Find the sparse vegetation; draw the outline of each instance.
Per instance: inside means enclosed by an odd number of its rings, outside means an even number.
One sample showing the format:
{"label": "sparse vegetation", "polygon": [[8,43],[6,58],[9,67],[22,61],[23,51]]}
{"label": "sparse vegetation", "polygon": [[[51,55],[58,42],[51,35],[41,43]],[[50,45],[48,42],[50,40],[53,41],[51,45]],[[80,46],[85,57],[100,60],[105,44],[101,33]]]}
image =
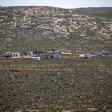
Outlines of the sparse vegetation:
{"label": "sparse vegetation", "polygon": [[[32,51],[39,50],[57,49],[61,47],[62,47],[73,50],[76,50],[80,48],[83,50],[81,51],[90,52],[99,51],[103,49],[110,50],[111,50],[112,44],[112,33],[111,35],[112,29],[112,23],[111,12],[80,12],[80,13],[73,9],[65,9],[49,7],[0,7],[0,46],[0,55],[8,51],[17,51],[22,53],[28,50],[34,50]],[[105,15],[101,16],[99,16],[103,13]],[[106,48],[102,46],[107,46]],[[97,46],[99,47],[94,47]]]}
{"label": "sparse vegetation", "polygon": [[35,112],[66,112],[67,109],[70,112],[89,112],[93,111],[110,112],[112,111],[112,57],[111,53],[112,43],[112,19],[111,12],[104,12],[100,13],[96,12],[79,12],[73,9],[65,9],[49,7],[0,7],[0,56],[9,51],[15,51],[23,53],[27,51],[36,51],[40,50],[44,51],[49,49],[53,49],[66,48],[75,51],[80,49],[82,53],[90,53],[95,54],[102,50],[106,50],[110,51],[110,55],[102,57],[97,56],[89,59],[79,58],[75,56],[68,56],[64,55],[59,59],[43,59],[39,61],[33,61],[29,59],[5,59],[0,57],[0,111],[4,112],[7,111],[12,112],[16,111]]}
{"label": "sparse vegetation", "polygon": [[112,98],[111,94],[112,90],[111,85],[112,87],[112,69],[111,71],[112,63],[112,56],[98,57],[93,58],[89,59],[80,58],[72,56],[64,56],[60,59],[45,59],[38,61],[25,60],[19,59],[20,60],[14,59],[8,59],[6,60],[0,59],[0,69],[14,68],[17,69],[33,69],[34,71],[13,72],[9,71],[0,71],[0,92],[1,90],[0,99],[0,110],[4,111],[27,110],[38,110],[37,112],[41,110],[45,112],[62,112],[62,110],[70,110],[73,112],[77,112],[77,110],[84,111],[89,111],[89,109],[93,108],[99,111],[106,111],[110,109],[112,109]]}

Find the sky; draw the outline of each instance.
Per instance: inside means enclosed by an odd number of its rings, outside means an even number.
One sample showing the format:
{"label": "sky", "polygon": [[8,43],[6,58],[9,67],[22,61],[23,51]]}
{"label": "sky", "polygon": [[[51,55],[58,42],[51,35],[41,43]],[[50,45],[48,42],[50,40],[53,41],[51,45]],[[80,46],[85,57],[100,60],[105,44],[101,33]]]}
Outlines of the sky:
{"label": "sky", "polygon": [[0,0],[0,5],[3,6],[50,6],[54,7],[67,8],[73,8],[88,7],[112,7],[112,0]]}

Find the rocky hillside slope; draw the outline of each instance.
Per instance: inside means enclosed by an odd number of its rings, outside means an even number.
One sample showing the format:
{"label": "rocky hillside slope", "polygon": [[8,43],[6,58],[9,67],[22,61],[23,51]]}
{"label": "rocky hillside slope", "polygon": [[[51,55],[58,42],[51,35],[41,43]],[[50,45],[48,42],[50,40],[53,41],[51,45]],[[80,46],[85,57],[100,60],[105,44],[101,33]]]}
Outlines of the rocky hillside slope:
{"label": "rocky hillside slope", "polygon": [[19,51],[23,52],[27,50],[37,50],[56,49],[64,47],[68,49],[77,50],[80,48],[84,51],[97,51],[102,49],[106,49],[109,50],[112,46],[112,19],[110,16],[106,17],[96,16],[87,15],[84,13],[78,13],[77,11],[70,9],[65,9],[49,7],[37,7],[31,6],[33,7],[0,7],[0,52],[2,53],[6,51]]}

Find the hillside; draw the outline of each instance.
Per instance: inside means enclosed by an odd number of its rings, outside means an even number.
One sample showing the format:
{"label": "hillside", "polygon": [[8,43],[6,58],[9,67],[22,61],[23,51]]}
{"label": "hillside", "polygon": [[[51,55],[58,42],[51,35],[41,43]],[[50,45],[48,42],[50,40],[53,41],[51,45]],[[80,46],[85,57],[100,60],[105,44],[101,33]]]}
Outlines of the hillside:
{"label": "hillside", "polygon": [[76,10],[87,12],[103,12],[112,11],[112,7],[89,7],[87,8],[77,8]]}
{"label": "hillside", "polygon": [[104,17],[108,18],[112,18],[112,7],[91,7],[87,8],[78,8],[74,10],[81,14],[85,14],[89,16],[100,17],[104,18]]}
{"label": "hillside", "polygon": [[104,49],[110,50],[112,46],[112,18],[108,16],[109,17],[104,17],[100,16],[96,17],[96,16],[87,15],[86,13],[79,13],[75,10],[71,9],[65,9],[49,7],[35,7],[31,6],[33,7],[0,7],[0,53],[2,54],[6,51],[16,51],[23,52],[31,50],[41,50],[52,49],[56,49],[64,47],[68,49],[74,50],[78,50],[79,48],[86,52],[91,51],[93,52],[98,51]]}

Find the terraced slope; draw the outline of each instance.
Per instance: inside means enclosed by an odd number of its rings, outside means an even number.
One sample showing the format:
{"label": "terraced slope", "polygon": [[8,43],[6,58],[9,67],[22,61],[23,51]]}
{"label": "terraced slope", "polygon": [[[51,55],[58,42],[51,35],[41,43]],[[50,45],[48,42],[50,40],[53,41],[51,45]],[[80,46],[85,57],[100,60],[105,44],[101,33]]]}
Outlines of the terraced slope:
{"label": "terraced slope", "polygon": [[0,52],[2,53],[6,51],[19,51],[23,52],[27,50],[35,50],[42,49],[40,50],[52,49],[56,49],[64,47],[68,49],[76,50],[80,48],[84,51],[98,51],[102,49],[105,49],[110,50],[112,46],[112,19],[110,16],[106,17],[99,16],[99,17],[88,15],[84,13],[78,13],[77,11],[70,9],[65,9],[49,7],[1,7],[0,10]]}

